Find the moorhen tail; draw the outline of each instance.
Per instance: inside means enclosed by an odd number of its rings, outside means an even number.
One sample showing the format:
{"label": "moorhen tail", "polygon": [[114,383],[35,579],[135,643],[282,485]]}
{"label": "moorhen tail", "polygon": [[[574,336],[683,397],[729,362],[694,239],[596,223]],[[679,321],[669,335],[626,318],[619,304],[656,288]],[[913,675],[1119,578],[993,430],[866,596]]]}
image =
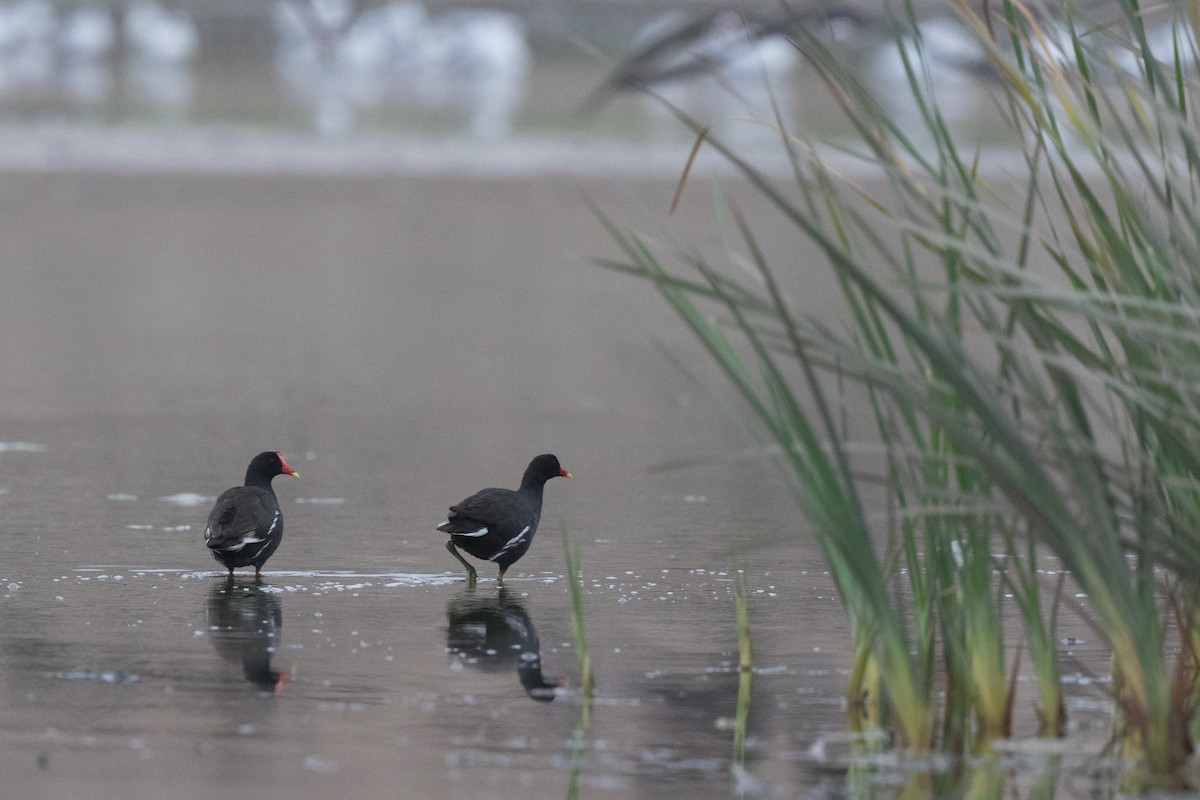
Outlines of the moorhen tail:
{"label": "moorhen tail", "polygon": [[244,486],[228,489],[219,496],[209,516],[204,535],[206,544],[214,558],[232,573],[235,568],[254,565],[256,577],[260,575],[261,568],[281,543],[283,531],[283,520],[281,510],[271,484],[273,477],[282,474],[300,476],[287,464],[280,452],[266,451],[256,456],[247,467]]}
{"label": "moorhen tail", "polygon": [[505,571],[526,553],[530,546],[539,522],[545,482],[554,477],[572,478],[571,473],[562,468],[554,455],[544,454],[534,458],[525,471],[519,489],[486,488],[451,507],[448,519],[438,524],[437,529],[451,535],[445,547],[468,570],[468,581],[476,581],[477,570],[461,556],[457,547],[477,558],[496,562],[499,568],[498,583],[502,585]]}

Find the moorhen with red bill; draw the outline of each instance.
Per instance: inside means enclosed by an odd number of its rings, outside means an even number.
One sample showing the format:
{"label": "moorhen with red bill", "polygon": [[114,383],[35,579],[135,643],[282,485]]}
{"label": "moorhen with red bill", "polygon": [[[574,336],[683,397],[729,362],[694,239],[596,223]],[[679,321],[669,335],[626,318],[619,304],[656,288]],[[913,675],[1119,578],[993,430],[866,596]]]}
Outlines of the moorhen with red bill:
{"label": "moorhen with red bill", "polygon": [[571,473],[561,467],[557,458],[550,453],[534,457],[525,471],[519,489],[486,488],[451,507],[448,519],[438,524],[437,529],[450,534],[446,548],[468,570],[468,580],[474,582],[477,578],[477,570],[461,556],[458,547],[474,557],[495,562],[499,566],[498,583],[502,585],[505,571],[528,551],[539,523],[545,482],[555,477],[572,478]]}
{"label": "moorhen with red bill", "polygon": [[250,463],[246,472],[244,486],[228,489],[219,496],[209,516],[204,535],[206,544],[214,558],[232,573],[235,568],[254,565],[256,578],[263,566],[280,544],[283,533],[283,516],[270,482],[276,475],[285,474],[299,477],[299,473],[289,466],[280,452],[266,451],[256,456]]}

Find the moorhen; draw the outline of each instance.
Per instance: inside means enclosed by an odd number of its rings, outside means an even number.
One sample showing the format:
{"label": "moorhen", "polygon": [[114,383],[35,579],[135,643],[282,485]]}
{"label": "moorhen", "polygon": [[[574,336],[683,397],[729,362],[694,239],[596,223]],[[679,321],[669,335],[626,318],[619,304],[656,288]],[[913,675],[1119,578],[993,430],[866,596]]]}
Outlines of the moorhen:
{"label": "moorhen", "polygon": [[270,481],[277,475],[286,474],[298,477],[298,473],[287,464],[280,452],[266,451],[256,456],[250,463],[246,472],[244,486],[228,489],[219,496],[209,516],[204,535],[206,544],[214,558],[232,573],[235,568],[253,565],[258,578],[263,565],[279,546],[283,532],[283,517]]}
{"label": "moorhen", "polygon": [[525,471],[519,489],[487,488],[450,507],[448,519],[438,524],[437,529],[451,535],[445,547],[468,570],[468,581],[475,582],[477,570],[461,556],[456,545],[474,557],[496,562],[499,568],[498,583],[502,585],[505,571],[528,551],[539,522],[545,482],[554,477],[572,478],[571,473],[561,467],[557,458],[550,453],[534,457]]}

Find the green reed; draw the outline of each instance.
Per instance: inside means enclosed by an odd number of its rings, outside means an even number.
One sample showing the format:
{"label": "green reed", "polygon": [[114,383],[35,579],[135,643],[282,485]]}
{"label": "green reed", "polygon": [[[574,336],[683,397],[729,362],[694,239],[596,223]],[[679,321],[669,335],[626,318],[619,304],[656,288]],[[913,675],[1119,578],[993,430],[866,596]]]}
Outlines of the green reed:
{"label": "green reed", "polygon": [[[924,60],[919,36],[902,52],[912,114],[902,125],[814,34],[800,26],[793,39],[840,105],[855,139],[830,145],[802,138],[777,114],[774,121],[793,172],[783,179],[760,170],[701,122],[677,114],[757,192],[769,212],[780,215],[837,280],[843,305],[836,321],[810,312],[789,293],[817,264],[769,263],[743,210],[718,199],[728,252],[710,258],[690,253],[674,268],[647,239],[599,215],[625,256],[604,265],[651,281],[739,393],[764,453],[785,465],[792,493],[826,560],[847,614],[855,648],[848,689],[854,727],[893,727],[907,747],[968,751],[1011,733],[1017,656],[1028,650],[1036,682],[1041,735],[1062,735],[1065,715],[1055,641],[1064,578],[1086,594],[1087,614],[1112,649],[1119,742],[1151,785],[1174,786],[1191,747],[1200,697],[1197,586],[1200,563],[1200,234],[1200,135],[1196,133],[1195,29],[1199,16],[1181,21],[1169,53],[1153,53],[1144,10],[1133,0],[1119,0],[1102,20],[1071,4],[984,3],[982,13],[956,0],[949,3],[985,53],[995,77],[988,89],[1012,191],[997,192],[992,150],[962,140],[940,108],[934,87],[939,67]],[[867,408],[874,434],[863,443],[841,423],[846,408]],[[867,514],[864,490],[879,482],[889,489],[888,523]],[[897,41],[915,36],[917,11],[903,1],[891,7]],[[1025,629],[1019,646],[1005,640],[1003,598],[1008,592]],[[1163,641],[1172,627],[1184,644],[1173,668]],[[1063,576],[1049,579],[1036,566],[1046,553],[1057,557]],[[871,178],[871,193],[839,167],[848,161]]]}
{"label": "green reed", "polygon": [[734,600],[738,640],[738,689],[734,722],[732,770],[736,793],[739,777],[744,774],[746,735],[753,676],[753,651],[747,604],[748,573],[744,569],[739,572],[734,584]]}
{"label": "green reed", "polygon": [[585,697],[590,700],[594,692],[595,683],[584,623],[584,612],[582,596],[582,578],[579,548],[571,544],[566,526],[562,524],[562,533],[565,565],[571,601],[571,625],[581,688]]}
{"label": "green reed", "polygon": [[581,560],[578,546],[572,546],[565,523],[561,527],[565,567],[571,602],[571,625],[577,665],[579,671],[581,696],[580,713],[572,738],[572,746],[570,759],[571,769],[567,795],[568,800],[575,800],[578,796],[578,786],[594,700],[595,682],[586,635],[582,595],[582,575],[580,566]]}

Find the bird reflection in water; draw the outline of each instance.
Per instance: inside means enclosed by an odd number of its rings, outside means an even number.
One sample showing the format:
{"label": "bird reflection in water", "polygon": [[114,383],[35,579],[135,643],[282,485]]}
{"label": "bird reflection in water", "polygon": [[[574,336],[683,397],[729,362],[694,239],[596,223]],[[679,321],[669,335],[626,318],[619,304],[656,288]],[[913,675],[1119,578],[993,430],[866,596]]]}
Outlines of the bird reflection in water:
{"label": "bird reflection in water", "polygon": [[520,683],[529,697],[540,702],[552,702],[560,682],[546,679],[542,673],[540,646],[535,627],[524,605],[502,587],[495,596],[476,596],[474,587],[468,587],[464,592],[451,600],[447,608],[448,625],[447,650],[464,658],[463,662],[487,672],[506,671],[515,667]]}
{"label": "bird reflection in water", "polygon": [[245,680],[260,690],[272,691],[278,694],[291,677],[290,670],[272,670],[271,659],[275,653],[282,624],[282,602],[278,594],[265,591],[268,587],[257,580],[251,581],[227,577],[214,584],[208,595],[205,608],[208,635],[215,649],[223,659],[241,665]]}

